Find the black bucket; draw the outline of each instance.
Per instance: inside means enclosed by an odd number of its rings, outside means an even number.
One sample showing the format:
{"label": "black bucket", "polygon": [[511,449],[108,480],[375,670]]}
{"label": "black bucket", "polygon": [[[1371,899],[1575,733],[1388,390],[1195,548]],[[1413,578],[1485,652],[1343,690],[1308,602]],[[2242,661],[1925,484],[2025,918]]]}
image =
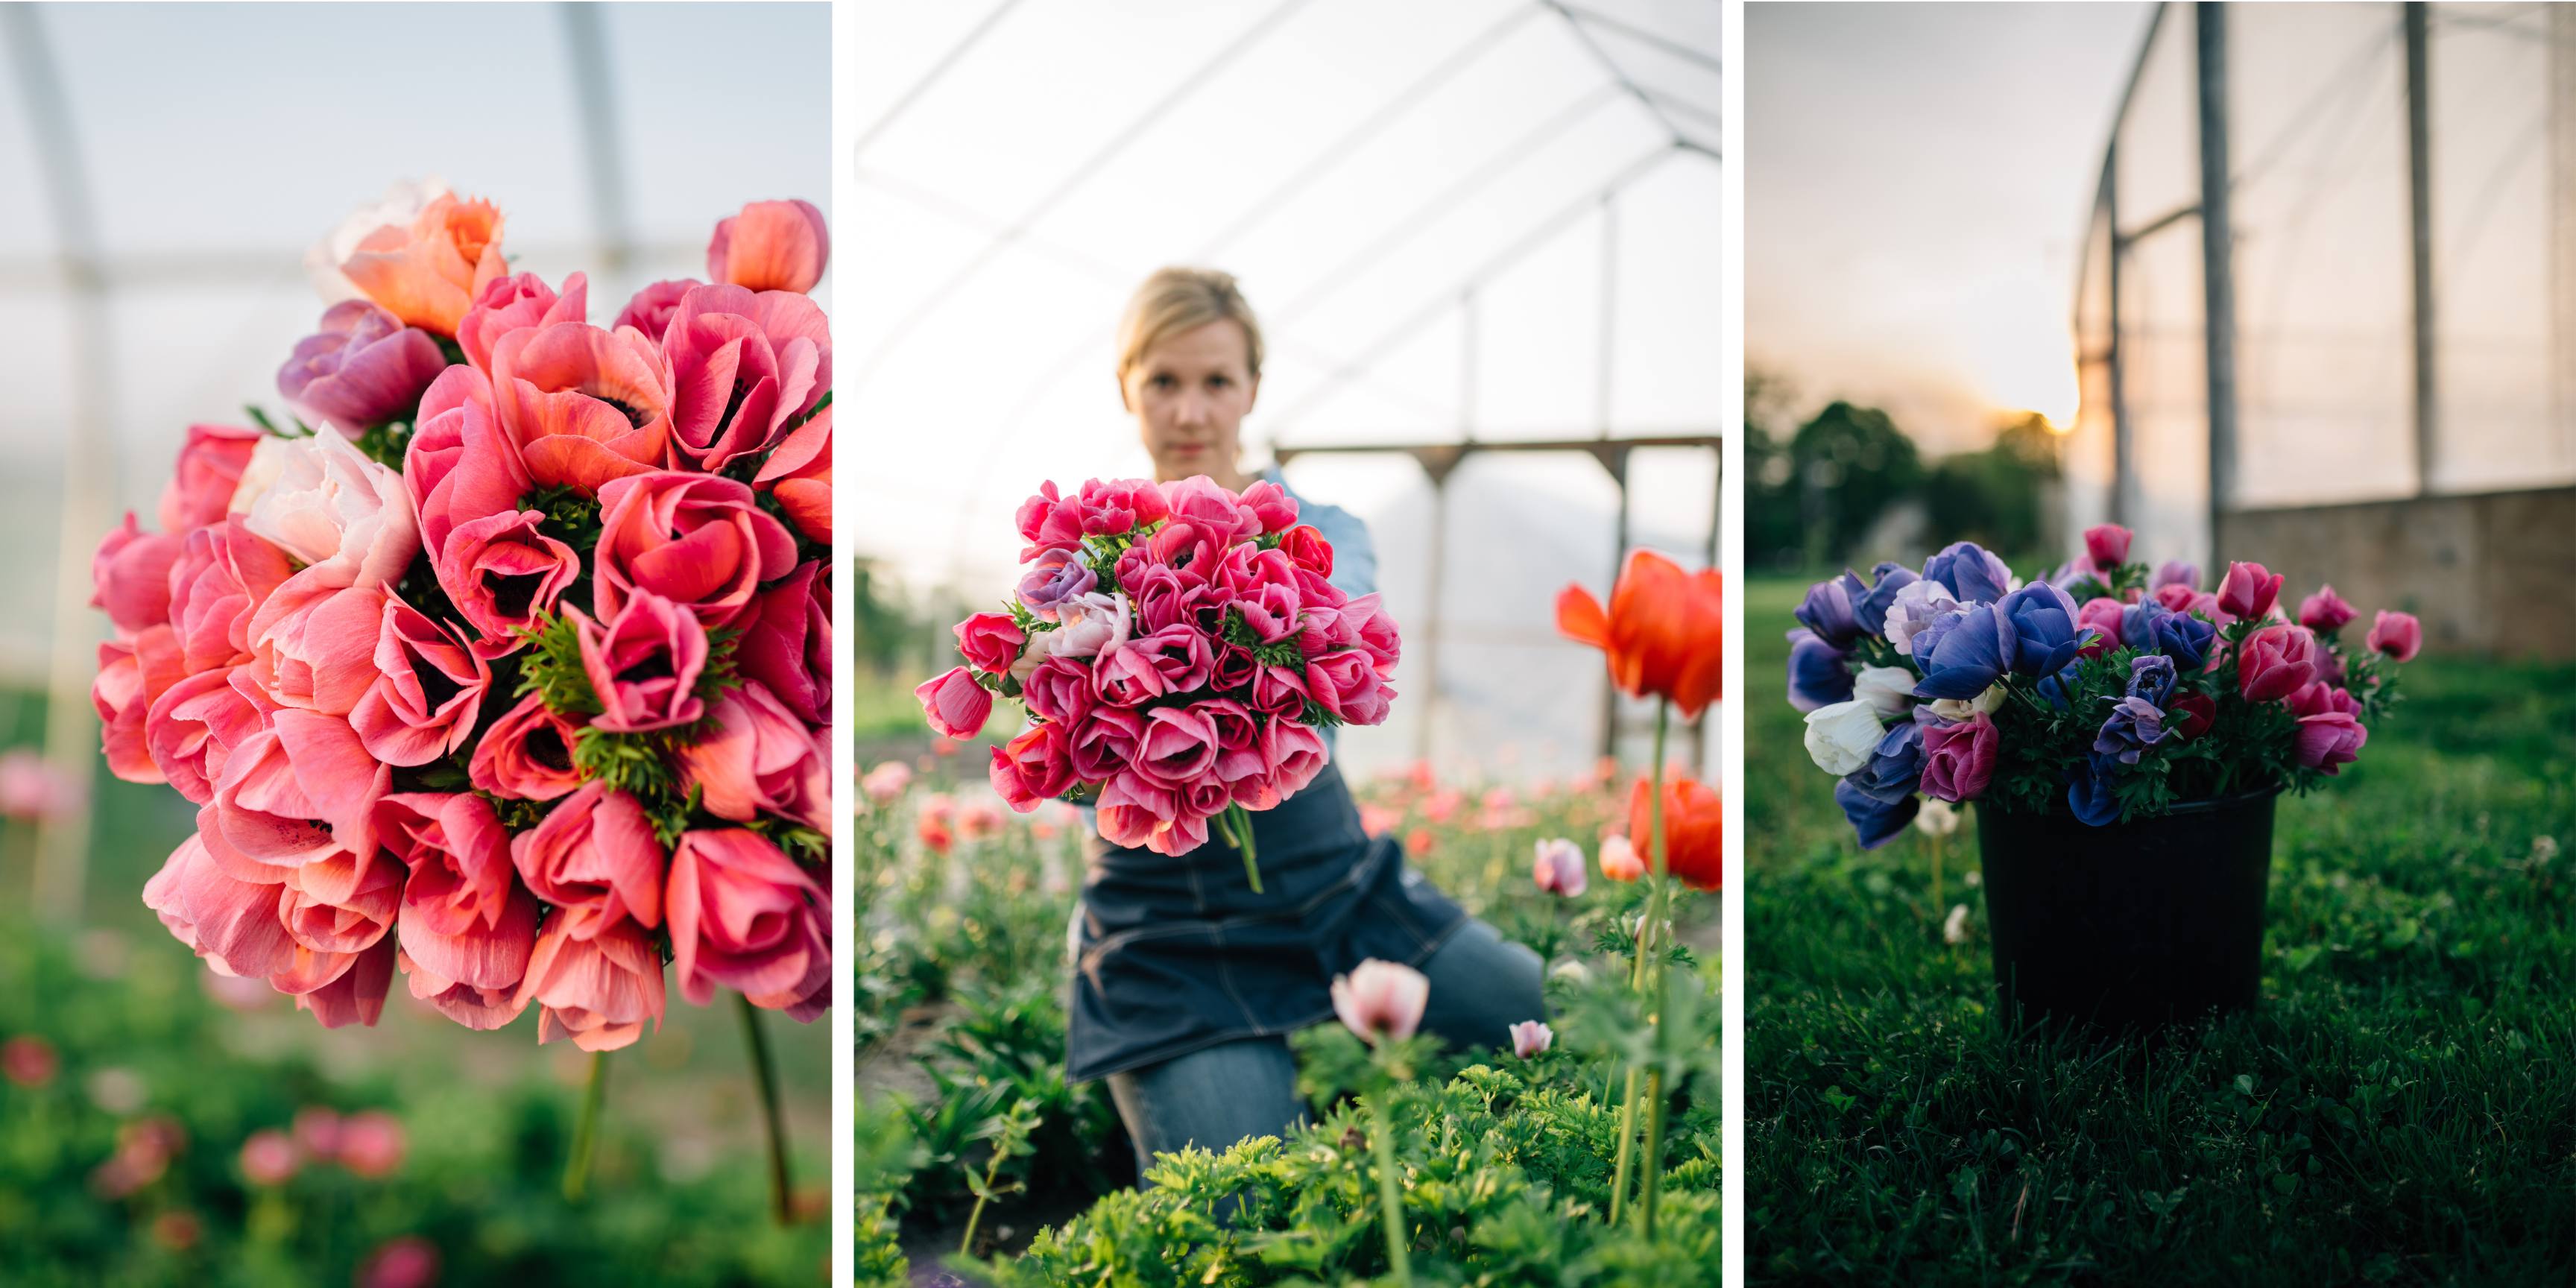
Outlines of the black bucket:
{"label": "black bucket", "polygon": [[2149,1031],[2253,1006],[2259,990],[2267,883],[2277,791],[2185,805],[2161,817],[2093,828],[2060,811],[2037,816],[1979,808],[1979,845],[1996,977],[2006,1018],[2053,1019],[2115,1030]]}

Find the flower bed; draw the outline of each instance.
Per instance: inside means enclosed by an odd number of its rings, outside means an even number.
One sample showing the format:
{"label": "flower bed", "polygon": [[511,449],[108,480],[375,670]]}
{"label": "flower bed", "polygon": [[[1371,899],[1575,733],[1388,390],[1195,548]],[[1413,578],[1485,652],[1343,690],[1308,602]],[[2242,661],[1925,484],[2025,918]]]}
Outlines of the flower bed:
{"label": "flower bed", "polygon": [[[1359,787],[1364,825],[1405,839],[1411,861],[1462,903],[1550,958],[1551,1049],[1430,1054],[1380,1096],[1349,1098],[1374,1075],[1361,1041],[1330,1025],[1298,1038],[1302,1085],[1317,1118],[1293,1139],[1163,1156],[1152,1191],[1134,1192],[1131,1153],[1103,1087],[1062,1082],[1065,929],[1079,877],[1078,817],[1061,805],[1010,816],[981,784],[934,792],[927,777],[980,767],[965,755],[875,767],[861,784],[859,900],[866,912],[858,957],[862,1055],[859,1124],[861,1282],[892,1282],[956,1251],[980,1191],[994,1196],[976,1225],[982,1262],[962,1268],[998,1284],[1090,1282],[1111,1266],[1143,1283],[1263,1284],[1386,1273],[1381,1200],[1367,1137],[1370,1106],[1390,1104],[1407,1174],[1401,1192],[1415,1273],[1434,1283],[1473,1273],[1584,1284],[1663,1283],[1716,1255],[1718,1170],[1713,1018],[1679,1016],[1692,1071],[1675,1070],[1663,1153],[1664,1227],[1653,1242],[1604,1220],[1618,1133],[1616,1051],[1643,1028],[1626,985],[1629,918],[1643,910],[1642,864],[1627,843],[1629,795],[1610,786],[1610,766],[1575,785],[1473,792],[1416,774]],[[1678,959],[1700,986],[1676,991],[1714,1011],[1714,937],[1715,903],[1684,904]]]}
{"label": "flower bed", "polygon": [[[730,1152],[681,1168],[673,1144],[641,1129],[612,1125],[601,1145],[597,1193],[577,1207],[558,1194],[555,1177],[573,1127],[572,1098],[551,1081],[459,1078],[451,1065],[342,1077],[303,1055],[244,1055],[232,1048],[245,1025],[206,996],[193,958],[152,930],[119,949],[95,930],[78,943],[14,918],[0,923],[0,1106],[0,1282],[37,1288],[106,1283],[144,1287],[226,1283],[407,1288],[432,1283],[807,1284],[828,1260],[828,1222],[775,1228],[760,1147],[739,1135]],[[808,1178],[826,1174],[819,1152],[802,1160]]]}

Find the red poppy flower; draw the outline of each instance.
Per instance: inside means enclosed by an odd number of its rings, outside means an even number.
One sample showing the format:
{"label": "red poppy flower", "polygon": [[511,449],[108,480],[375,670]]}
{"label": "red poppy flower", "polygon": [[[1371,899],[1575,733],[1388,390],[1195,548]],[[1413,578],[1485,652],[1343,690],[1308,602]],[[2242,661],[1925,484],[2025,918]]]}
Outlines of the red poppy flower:
{"label": "red poppy flower", "polygon": [[1557,601],[1558,628],[1568,637],[1604,650],[1614,683],[1631,697],[1662,696],[1676,703],[1685,718],[1694,717],[1720,695],[1723,621],[1721,576],[1714,569],[1687,573],[1669,559],[1646,550],[1631,550],[1611,594],[1607,613],[1581,585],[1568,585]]}

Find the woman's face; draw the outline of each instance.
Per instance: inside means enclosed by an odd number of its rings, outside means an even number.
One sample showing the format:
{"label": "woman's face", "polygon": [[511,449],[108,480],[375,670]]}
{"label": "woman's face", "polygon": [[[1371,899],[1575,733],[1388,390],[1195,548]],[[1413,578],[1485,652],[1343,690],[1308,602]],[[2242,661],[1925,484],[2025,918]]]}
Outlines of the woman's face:
{"label": "woman's face", "polygon": [[1225,486],[1235,487],[1241,421],[1254,408],[1258,383],[1248,370],[1248,340],[1239,323],[1222,319],[1166,337],[1147,350],[1128,373],[1121,392],[1126,409],[1138,418],[1142,443],[1153,459],[1158,479],[1167,481],[1205,474]]}

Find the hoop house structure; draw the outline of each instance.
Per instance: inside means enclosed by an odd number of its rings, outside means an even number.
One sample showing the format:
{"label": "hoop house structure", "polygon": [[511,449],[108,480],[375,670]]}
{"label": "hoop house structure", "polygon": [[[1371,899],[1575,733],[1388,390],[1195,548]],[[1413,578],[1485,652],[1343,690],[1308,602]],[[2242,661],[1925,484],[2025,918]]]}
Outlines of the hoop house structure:
{"label": "hoop house structure", "polygon": [[1570,580],[1604,588],[1628,544],[1648,544],[1695,563],[1713,559],[1719,420],[1719,6],[1715,0],[1450,0],[1393,6],[1350,0],[1142,0],[1107,6],[1003,0],[970,6],[872,6],[857,28],[856,230],[846,260],[866,303],[849,311],[839,395],[876,445],[852,473],[859,551],[941,608],[985,601],[1015,578],[1014,507],[1040,482],[1149,472],[1114,385],[1113,328],[1130,291],[1157,266],[1194,263],[1233,271],[1262,319],[1271,354],[1246,434],[1247,464],[1280,461],[1293,488],[1367,519],[1380,553],[1380,587],[1407,636],[1389,725],[1344,733],[1342,757],[1363,770],[1420,758],[1508,778],[1568,773],[1641,727],[1606,698],[1597,655],[1557,639],[1551,601]]}
{"label": "hoop house structure", "polygon": [[[322,311],[302,264],[305,248],[395,181],[433,177],[501,204],[511,264],[555,281],[576,268],[591,273],[592,319],[604,322],[640,284],[703,274],[709,228],[748,196],[829,200],[829,7],[814,5],[510,5],[460,12],[438,5],[297,6],[5,4],[0,17],[0,330],[8,350],[9,398],[0,401],[0,537],[16,555],[0,564],[0,687],[49,691],[47,755],[69,777],[90,783],[100,752],[88,690],[107,623],[88,606],[95,544],[130,509],[148,518],[191,422],[245,423],[245,403],[283,412],[275,373]],[[89,819],[76,810],[40,838],[39,899],[56,914],[78,907]]]}
{"label": "hoop house structure", "polygon": [[2576,13],[2543,4],[2339,4],[2280,6],[2165,4],[2150,27],[2104,158],[2075,312],[2084,403],[2069,452],[2069,518],[2075,526],[2115,519],[2139,530],[2146,548],[2200,560],[2257,557],[2303,586],[2329,580],[2355,603],[2414,609],[2437,647],[2576,657],[2576,344]]}

